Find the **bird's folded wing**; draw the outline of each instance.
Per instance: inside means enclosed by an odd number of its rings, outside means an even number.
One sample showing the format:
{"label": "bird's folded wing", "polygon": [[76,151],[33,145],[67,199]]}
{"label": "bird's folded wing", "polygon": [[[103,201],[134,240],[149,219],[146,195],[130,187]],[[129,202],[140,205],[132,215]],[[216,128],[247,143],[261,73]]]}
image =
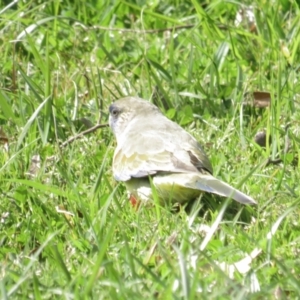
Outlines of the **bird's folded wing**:
{"label": "bird's folded wing", "polygon": [[114,176],[117,180],[122,181],[126,181],[132,178],[144,177],[155,174],[158,172],[165,172],[184,173],[189,171],[194,172],[198,170],[191,164],[186,164],[176,157],[171,152],[165,151],[159,152],[152,156],[148,158],[147,154],[137,153],[132,153],[129,157],[121,150],[116,149],[114,157],[113,170]]}
{"label": "bird's folded wing", "polygon": [[[179,138],[176,134],[172,135],[168,130],[159,131],[148,129],[137,134],[132,130],[125,133],[124,138],[118,145],[114,154],[113,170],[114,176],[117,180],[126,181],[133,177],[142,177],[154,174],[161,171],[172,172],[195,172],[203,168],[212,173],[212,167],[206,155],[200,146],[192,136],[178,127],[180,129],[178,133],[184,135]],[[135,141],[130,143],[127,141]]]}

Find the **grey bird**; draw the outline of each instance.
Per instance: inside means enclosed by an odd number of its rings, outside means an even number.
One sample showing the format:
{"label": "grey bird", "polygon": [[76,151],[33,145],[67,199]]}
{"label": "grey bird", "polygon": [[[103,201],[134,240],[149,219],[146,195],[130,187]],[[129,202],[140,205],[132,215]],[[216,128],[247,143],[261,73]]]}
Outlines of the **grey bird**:
{"label": "grey bird", "polygon": [[131,200],[136,201],[148,201],[152,199],[153,185],[162,204],[167,202],[183,204],[196,198],[203,192],[213,193],[227,198],[231,198],[243,204],[257,204],[254,199],[213,176],[212,166],[206,154],[196,139],[176,123],[164,116],[158,107],[145,100],[135,97],[128,97],[115,101],[109,108],[109,124],[115,136],[117,143],[113,159],[113,173],[116,180],[124,182]]}

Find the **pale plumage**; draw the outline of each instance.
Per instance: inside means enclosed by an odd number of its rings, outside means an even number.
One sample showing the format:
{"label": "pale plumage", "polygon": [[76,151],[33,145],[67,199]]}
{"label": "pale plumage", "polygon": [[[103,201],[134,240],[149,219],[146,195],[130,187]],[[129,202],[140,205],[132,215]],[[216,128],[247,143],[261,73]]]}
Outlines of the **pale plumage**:
{"label": "pale plumage", "polygon": [[117,146],[114,154],[113,171],[116,180],[125,182],[128,190],[132,196],[145,200],[151,198],[151,188],[149,180],[150,175],[161,200],[183,203],[194,199],[203,191],[212,193],[231,198],[241,203],[248,204],[256,204],[253,199],[223,182],[212,176],[212,166],[206,154],[196,139],[177,124],[166,118],[156,106],[142,99],[134,97],[129,97],[118,100],[109,107],[110,114],[109,123],[117,141]]}

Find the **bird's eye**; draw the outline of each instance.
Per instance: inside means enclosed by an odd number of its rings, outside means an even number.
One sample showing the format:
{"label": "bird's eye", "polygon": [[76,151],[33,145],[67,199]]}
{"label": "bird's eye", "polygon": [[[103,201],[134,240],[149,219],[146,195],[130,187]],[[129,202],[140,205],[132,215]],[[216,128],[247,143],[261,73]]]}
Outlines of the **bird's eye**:
{"label": "bird's eye", "polygon": [[111,115],[115,117],[118,115],[119,111],[115,108],[113,110],[112,108]]}
{"label": "bird's eye", "polygon": [[120,111],[120,109],[114,105],[112,104],[109,108],[109,112],[111,116],[115,118],[116,117],[119,115]]}

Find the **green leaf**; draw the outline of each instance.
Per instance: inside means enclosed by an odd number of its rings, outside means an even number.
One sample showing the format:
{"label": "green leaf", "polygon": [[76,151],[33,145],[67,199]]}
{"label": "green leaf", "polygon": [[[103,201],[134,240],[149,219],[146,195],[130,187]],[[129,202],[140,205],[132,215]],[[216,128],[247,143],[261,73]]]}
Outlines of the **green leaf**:
{"label": "green leaf", "polygon": [[51,97],[48,97],[40,104],[32,115],[29,119],[24,127],[22,132],[18,139],[17,144],[17,149],[19,149],[30,127],[37,117],[43,107],[47,102],[50,98]]}
{"label": "green leaf", "polygon": [[0,90],[0,103],[1,109],[3,113],[7,120],[11,119],[12,120],[17,121],[17,119],[11,107],[10,100],[6,94],[3,90]]}
{"label": "green leaf", "polygon": [[194,122],[193,111],[190,105],[187,105],[183,107],[183,108],[179,113],[180,125],[185,125],[191,123],[193,120]]}
{"label": "green leaf", "polygon": [[174,108],[170,108],[166,113],[166,117],[172,120],[176,115],[176,109]]}
{"label": "green leaf", "polygon": [[52,186],[35,181],[23,179],[5,179],[5,181],[10,182],[17,183],[30,187],[37,189],[43,192],[52,193],[58,196],[61,196],[66,197],[67,195],[67,193],[53,186]]}

